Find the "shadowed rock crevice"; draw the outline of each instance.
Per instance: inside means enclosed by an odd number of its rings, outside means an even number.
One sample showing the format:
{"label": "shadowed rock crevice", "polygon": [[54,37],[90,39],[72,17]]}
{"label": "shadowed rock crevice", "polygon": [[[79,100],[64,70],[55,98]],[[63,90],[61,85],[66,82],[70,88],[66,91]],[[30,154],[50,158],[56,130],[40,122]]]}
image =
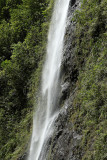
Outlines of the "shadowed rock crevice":
{"label": "shadowed rock crevice", "polygon": [[71,0],[71,8],[76,2],[76,0]]}

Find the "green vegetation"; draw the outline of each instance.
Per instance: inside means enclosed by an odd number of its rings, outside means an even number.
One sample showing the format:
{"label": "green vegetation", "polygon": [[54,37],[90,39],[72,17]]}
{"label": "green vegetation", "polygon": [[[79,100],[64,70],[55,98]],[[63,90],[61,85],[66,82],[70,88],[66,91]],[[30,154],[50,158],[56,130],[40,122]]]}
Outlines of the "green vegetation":
{"label": "green vegetation", "polygon": [[71,118],[74,124],[74,126],[78,133],[83,134],[82,140],[77,150],[81,153],[81,160],[105,160],[107,157],[107,146],[106,148],[107,140],[107,115],[106,111],[107,107],[107,59],[106,61],[107,55],[107,28],[107,0],[83,0],[82,6],[80,11],[76,11],[75,18],[74,16],[74,21],[76,21],[76,28],[75,41],[74,43],[76,47],[75,54],[75,59],[79,73],[77,84],[77,90],[74,101],[74,108],[72,109]]}
{"label": "green vegetation", "polygon": [[29,143],[32,126],[32,117],[33,105],[35,97],[35,93],[38,92],[40,81],[41,71],[43,62],[43,58],[46,52],[47,33],[49,25],[51,13],[53,5],[53,0],[50,1],[48,0],[0,0],[0,159],[4,160],[15,160],[24,154],[28,148],[28,143]]}
{"label": "green vegetation", "polygon": [[[44,60],[44,56],[46,52],[47,31],[49,26],[50,18],[54,1],[46,0],[0,0],[0,160],[16,160],[24,154],[28,150],[32,126],[33,104],[35,100],[35,93],[37,93],[39,89],[40,80],[42,65]],[[74,125],[75,130],[80,134],[82,134],[82,140],[77,149],[77,152],[80,153],[80,160],[107,160],[107,146],[106,148],[107,140],[107,116],[106,112],[107,104],[107,51],[106,47],[107,39],[107,23],[106,25],[107,17],[107,0],[83,0],[81,10],[77,11],[73,20],[76,22],[76,31],[74,41],[74,45],[76,46],[75,55],[75,59],[77,70],[79,70],[79,74],[77,84],[77,90],[73,104],[71,115],[71,119]]]}

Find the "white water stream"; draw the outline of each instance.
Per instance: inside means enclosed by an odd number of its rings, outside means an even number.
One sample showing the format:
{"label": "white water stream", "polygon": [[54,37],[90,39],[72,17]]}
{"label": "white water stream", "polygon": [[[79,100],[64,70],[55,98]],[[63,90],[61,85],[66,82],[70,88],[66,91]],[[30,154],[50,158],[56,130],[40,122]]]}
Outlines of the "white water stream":
{"label": "white water stream", "polygon": [[48,36],[47,52],[46,61],[44,67],[42,76],[42,80],[41,95],[39,104],[34,117],[33,124],[33,130],[31,144],[28,160],[45,160],[45,156],[44,158],[41,153],[43,152],[45,145],[44,145],[49,138],[50,136],[53,132],[54,126],[54,122],[58,114],[58,109],[56,108],[58,100],[57,101],[58,91],[60,70],[61,62],[63,51],[63,46],[64,38],[66,27],[67,14],[70,0],[56,0],[53,13]]}

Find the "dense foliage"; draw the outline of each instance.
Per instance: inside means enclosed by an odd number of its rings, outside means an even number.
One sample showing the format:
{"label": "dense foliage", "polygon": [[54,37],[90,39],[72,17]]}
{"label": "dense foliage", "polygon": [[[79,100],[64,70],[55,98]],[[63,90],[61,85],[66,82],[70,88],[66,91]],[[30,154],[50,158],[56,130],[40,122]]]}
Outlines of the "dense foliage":
{"label": "dense foliage", "polygon": [[52,9],[53,1],[43,0],[0,0],[0,159],[11,160],[9,159],[15,160],[24,153],[28,145],[27,145],[30,133],[32,119],[33,99],[34,93],[37,92],[38,86],[40,82],[40,76],[43,60],[43,56],[45,53],[46,44],[48,27]]}
{"label": "dense foliage", "polygon": [[[35,100],[35,93],[38,92],[38,88],[40,81],[41,70],[45,53],[48,28],[53,4],[53,0],[0,0],[0,160],[16,160],[24,154],[28,148],[31,126],[32,128],[32,107]],[[72,43],[74,43],[76,49],[75,52],[75,60],[77,69],[79,73],[78,80],[76,86],[77,89],[71,112],[71,120],[74,124],[74,128],[78,133],[82,135],[82,140],[76,150],[80,155],[79,159],[84,160],[106,160],[107,156],[106,154],[107,150],[106,146],[107,134],[106,130],[107,116],[106,112],[107,98],[107,87],[106,82],[107,78],[107,63],[106,59],[107,51],[106,47],[107,27],[106,21],[107,21],[107,0],[83,0],[81,10],[77,11],[73,20],[76,22],[76,30],[75,37]]]}
{"label": "dense foliage", "polygon": [[107,140],[107,115],[106,111],[107,107],[107,63],[106,59],[107,57],[107,50],[106,46],[107,42],[107,7],[106,9],[107,4],[107,0],[83,0],[82,6],[80,11],[77,11],[73,20],[77,23],[76,28],[75,42],[74,43],[76,47],[75,54],[75,59],[79,73],[77,84],[77,90],[74,101],[74,107],[72,110],[72,114],[71,118],[78,133],[83,135],[81,143],[79,145],[77,150],[81,155],[80,159],[85,160],[105,160],[107,157],[106,152],[107,154],[107,146],[106,148]]}

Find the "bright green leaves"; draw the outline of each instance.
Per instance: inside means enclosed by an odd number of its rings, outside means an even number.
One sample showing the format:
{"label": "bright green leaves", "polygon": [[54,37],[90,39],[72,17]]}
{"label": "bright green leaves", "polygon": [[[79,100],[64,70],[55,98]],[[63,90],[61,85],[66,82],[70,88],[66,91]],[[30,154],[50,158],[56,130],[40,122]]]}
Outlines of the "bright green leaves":
{"label": "bright green leaves", "polygon": [[43,61],[43,58],[46,52],[46,45],[48,26],[49,28],[50,13],[49,13],[52,9],[52,4],[48,11],[46,8],[50,2],[42,0],[9,0],[3,1],[1,0],[0,3],[0,143],[0,148],[1,150],[0,155],[0,159],[4,159],[6,160],[13,159],[13,160],[17,159],[24,154],[29,137],[31,125],[32,114],[30,113],[33,109],[33,103],[35,99],[35,92],[37,92],[40,84],[40,80]]}
{"label": "bright green leaves", "polygon": [[25,7],[21,5],[20,7],[19,5],[17,9],[13,9],[10,11],[11,17],[11,21],[10,19],[11,24],[12,34],[13,41],[16,43],[19,41],[23,41],[26,35],[28,30],[29,30],[31,23],[31,18],[30,18],[31,16],[27,7],[26,9]]}

